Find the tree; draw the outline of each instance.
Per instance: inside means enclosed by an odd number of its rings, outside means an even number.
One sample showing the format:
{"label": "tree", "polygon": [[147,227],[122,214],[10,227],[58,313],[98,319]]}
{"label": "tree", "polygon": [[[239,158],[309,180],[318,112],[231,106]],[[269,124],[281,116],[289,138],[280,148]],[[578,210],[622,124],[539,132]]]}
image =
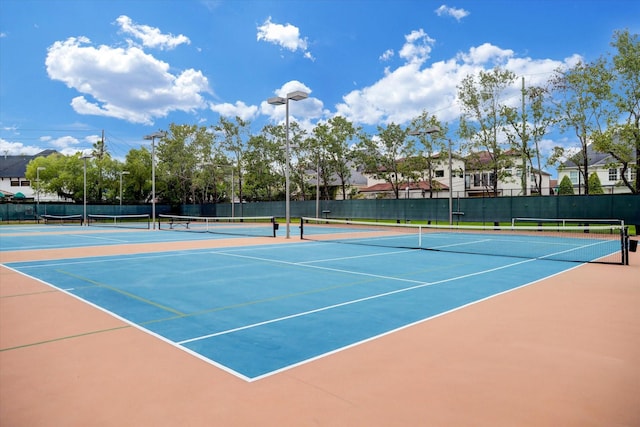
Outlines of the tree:
{"label": "tree", "polygon": [[[613,75],[608,69],[604,60],[600,59],[591,63],[579,63],[567,70],[557,70],[551,80],[554,94],[552,101],[555,106],[555,111],[562,132],[573,131],[580,144],[579,152],[572,157],[585,184],[588,183],[590,160],[588,156],[588,146],[597,132],[602,132],[604,125],[611,122],[613,118],[610,103],[612,96],[611,86]],[[585,185],[585,194],[589,194],[589,187]]]}
{"label": "tree", "polygon": [[[595,131],[593,137],[594,145],[597,150],[611,155],[616,160],[608,165],[611,169],[621,167],[621,179],[624,185],[634,194],[640,194],[640,150],[640,43],[638,34],[629,34],[628,30],[615,32],[612,44],[618,52],[613,56],[611,65],[614,76],[614,86],[612,108],[614,113],[609,116],[606,132]],[[630,169],[631,173],[627,173]]]}
{"label": "tree", "polygon": [[343,117],[339,116],[335,116],[327,121],[328,131],[322,133],[325,139],[321,144],[323,146],[325,157],[328,157],[328,162],[332,171],[333,171],[340,181],[343,199],[347,199],[346,186],[351,176],[351,169],[352,153],[350,148],[350,144],[356,137],[359,131],[352,123]]}
{"label": "tree", "polygon": [[238,180],[238,192],[241,204],[240,205],[242,211],[244,167],[243,159],[246,149],[246,140],[248,137],[250,123],[237,116],[236,116],[234,122],[221,116],[217,125],[212,128],[223,136],[221,143],[222,149],[230,153],[232,157],[232,162],[234,166],[235,175]]}
{"label": "tree", "polygon": [[466,77],[458,87],[458,97],[461,104],[462,114],[460,121],[459,136],[468,142],[464,148],[475,154],[468,159],[469,165],[472,169],[480,171],[490,171],[489,180],[484,181],[485,187],[497,197],[499,181],[510,179],[511,157],[508,149],[509,145],[499,141],[499,135],[507,128],[508,121],[501,100],[505,91],[512,86],[515,80],[515,76],[513,72],[497,67],[488,72],[482,71],[476,76],[470,75]]}
{"label": "tree", "polygon": [[604,194],[604,192],[602,188],[601,182],[597,174],[598,173],[593,172],[589,177],[588,184],[589,194]]}
{"label": "tree", "polygon": [[269,201],[275,199],[281,186],[281,177],[273,167],[274,162],[277,162],[281,151],[281,146],[274,139],[269,139],[265,133],[250,137],[248,143],[248,149],[245,155],[245,162],[247,167],[247,171],[245,175],[245,193],[249,199],[259,201]]}
{"label": "tree", "polygon": [[319,181],[318,185],[322,194],[322,197],[325,201],[330,199],[329,189],[331,185],[331,179],[334,174],[334,168],[336,164],[332,161],[332,157],[328,154],[330,149],[331,133],[331,129],[327,123],[319,123],[314,128],[312,132],[312,136],[306,140],[307,148],[310,153],[310,159],[308,167],[316,171],[316,179]]}
{"label": "tree", "polygon": [[[525,88],[525,81],[523,76],[522,81],[522,105],[520,113],[515,107],[504,106],[502,111],[509,125],[505,130],[508,139],[514,152],[520,153],[522,160],[521,169],[521,194],[527,195],[527,170],[542,172],[542,160],[541,143],[548,130],[556,122],[548,103],[548,91],[544,88],[536,86]],[[542,194],[542,182],[539,173],[532,173],[537,194]]]}
{"label": "tree", "polygon": [[[424,110],[420,116],[413,119],[410,126],[413,132],[417,134],[417,138],[423,148],[419,153],[416,159],[416,171],[421,173],[420,178],[429,184],[429,197],[432,198],[434,189],[439,189],[439,182],[435,180],[435,170],[440,167],[444,167],[446,158],[441,155],[435,156],[435,153],[442,153],[450,149],[446,140],[446,135],[448,130],[434,115],[430,115]],[[425,134],[426,130],[435,128],[441,129],[436,133]]]}
{"label": "tree", "polygon": [[156,173],[156,194],[159,199],[163,199],[175,204],[186,204],[194,201],[193,194],[193,182],[194,174],[201,160],[197,154],[194,141],[200,137],[206,137],[206,129],[197,127],[193,125],[181,125],[171,124],[167,135],[159,140],[157,147],[158,166]]}
{"label": "tree", "polygon": [[395,198],[399,199],[399,187],[404,183],[408,184],[415,170],[412,164],[406,161],[415,155],[414,145],[412,141],[407,141],[407,131],[402,129],[399,125],[392,123],[385,128],[378,126],[378,135],[374,138],[364,133],[360,135],[360,139],[355,156],[364,167],[366,172],[373,175],[377,179],[383,180],[391,185]]}
{"label": "tree", "polygon": [[138,149],[131,149],[127,154],[125,158],[125,162],[122,169],[130,173],[123,180],[123,199],[127,201],[142,202],[150,200],[152,191],[151,178],[152,173],[151,153],[145,146]]}
{"label": "tree", "polygon": [[558,191],[558,195],[573,195],[574,193],[573,185],[569,177],[565,175],[561,181],[559,185]]}
{"label": "tree", "polygon": [[[45,169],[40,175],[41,182],[39,187],[41,191],[57,195],[61,198],[66,199],[70,199],[76,202],[82,202],[84,198],[84,165],[85,160],[81,158],[83,154],[79,152],[72,156],[66,156],[59,153],[54,153],[44,158],[37,158],[31,161],[27,166],[26,175],[30,180],[35,181],[37,174],[37,167],[45,167]],[[94,169],[91,159],[86,159],[87,171],[87,183],[94,181]],[[88,193],[87,200],[92,200]],[[87,189],[89,194],[90,188],[88,184]]]}

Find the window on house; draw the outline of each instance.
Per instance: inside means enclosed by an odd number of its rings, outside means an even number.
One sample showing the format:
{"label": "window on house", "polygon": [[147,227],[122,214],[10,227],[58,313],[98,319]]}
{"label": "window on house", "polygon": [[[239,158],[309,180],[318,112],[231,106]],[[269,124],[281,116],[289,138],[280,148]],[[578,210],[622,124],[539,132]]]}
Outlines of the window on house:
{"label": "window on house", "polygon": [[615,168],[610,168],[608,171],[608,177],[609,181],[617,181],[618,179],[618,170]]}
{"label": "window on house", "polygon": [[435,177],[438,178],[443,178],[444,176],[444,170],[436,170],[435,173]]}
{"label": "window on house", "polygon": [[570,179],[572,184],[577,185],[578,183],[578,171],[570,171],[569,174]]}
{"label": "window on house", "polygon": [[19,187],[20,185],[19,181],[15,180],[12,180],[10,184],[10,186],[15,187]]}
{"label": "window on house", "polygon": [[476,187],[481,185],[481,180],[480,175],[481,174],[477,173],[475,175],[474,173],[473,185],[476,186]]}
{"label": "window on house", "polygon": [[31,182],[28,180],[24,180],[20,182],[20,185],[24,187],[29,187],[31,186]]}

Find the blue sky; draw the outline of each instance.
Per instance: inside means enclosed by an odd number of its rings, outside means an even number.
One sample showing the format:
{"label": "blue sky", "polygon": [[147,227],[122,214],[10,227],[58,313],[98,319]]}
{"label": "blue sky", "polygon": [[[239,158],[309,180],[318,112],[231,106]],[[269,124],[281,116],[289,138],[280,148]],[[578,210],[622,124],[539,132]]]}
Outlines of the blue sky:
{"label": "blue sky", "polygon": [[[501,65],[524,77],[528,84],[542,84],[556,68],[573,64],[580,59],[590,61],[611,51],[612,32],[621,28],[640,33],[640,2],[633,0],[488,0],[444,1],[414,0],[280,0],[0,0],[0,154],[34,154],[44,149],[55,149],[66,154],[89,149],[104,130],[107,148],[116,158],[123,158],[130,149],[149,144],[142,136],[175,124],[215,125],[221,115],[249,119],[256,134],[266,123],[282,122],[286,108],[268,105],[265,99],[299,89],[311,93],[307,100],[291,103],[291,117],[310,129],[314,124],[339,114],[370,131],[391,121],[404,125],[425,109],[454,128],[460,112],[456,102],[456,87],[466,75]],[[571,135],[551,135],[545,142],[545,147],[575,144]]]}

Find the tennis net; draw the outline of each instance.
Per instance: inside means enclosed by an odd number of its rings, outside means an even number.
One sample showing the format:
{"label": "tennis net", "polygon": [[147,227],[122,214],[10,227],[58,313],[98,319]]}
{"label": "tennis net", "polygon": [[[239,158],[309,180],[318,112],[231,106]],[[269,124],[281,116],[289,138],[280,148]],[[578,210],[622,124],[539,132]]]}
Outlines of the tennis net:
{"label": "tennis net", "polygon": [[276,237],[278,225],[275,221],[275,217],[267,216],[245,217],[214,217],[188,216],[164,214],[160,214],[158,218],[158,229],[163,230],[193,232],[262,237]]}
{"label": "tennis net", "polygon": [[150,229],[150,214],[138,214],[116,215],[111,215],[89,214],[87,220],[87,225],[90,226],[113,227],[122,228]]}
{"label": "tennis net", "polygon": [[40,215],[40,219],[42,219],[45,224],[68,225],[83,225],[83,216],[78,214],[76,215],[56,215],[44,214]]}
{"label": "tennis net", "polygon": [[465,254],[476,254],[564,261],[621,264],[628,264],[628,235],[623,225],[567,226],[548,225],[544,227],[482,226],[448,226],[367,222],[302,217],[301,222],[301,238],[307,240],[327,241],[351,244],[437,251]]}

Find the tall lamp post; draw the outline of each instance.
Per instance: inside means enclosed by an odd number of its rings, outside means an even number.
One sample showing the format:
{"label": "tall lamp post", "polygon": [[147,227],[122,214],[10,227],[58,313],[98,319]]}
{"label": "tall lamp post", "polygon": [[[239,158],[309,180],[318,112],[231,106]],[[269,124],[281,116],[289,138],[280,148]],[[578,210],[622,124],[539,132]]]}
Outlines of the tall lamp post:
{"label": "tall lamp post", "polygon": [[39,174],[41,170],[45,170],[47,168],[43,167],[37,167],[37,171],[36,169],[37,175],[36,181],[37,183],[37,196],[36,217],[38,223],[39,221],[39,214],[40,190],[40,181]]}
{"label": "tall lamp post", "polygon": [[161,138],[167,135],[165,134],[167,133],[160,131],[144,136],[144,140],[151,140],[152,142],[152,195],[152,218],[153,230],[157,229],[156,228],[155,217],[156,219],[156,209],[155,174],[155,138]]}
{"label": "tall lamp post", "polygon": [[123,175],[127,175],[131,172],[127,171],[121,171],[119,172],[120,176],[120,195],[119,199],[120,203],[120,211],[122,211],[122,207],[123,191]]}
{"label": "tall lamp post", "polygon": [[[448,152],[449,186],[449,192],[448,196],[449,208],[449,216],[448,214],[449,225],[453,224],[452,218],[453,214],[453,208],[452,210],[453,202],[452,194],[453,190],[452,169],[452,146],[451,140],[447,137],[448,145]],[[408,133],[411,135],[415,135],[430,134],[441,133],[441,129],[437,126],[433,126],[423,131],[417,130],[413,130]]]}
{"label": "tall lamp post", "polygon": [[273,97],[268,99],[267,102],[272,105],[279,105],[286,104],[286,152],[285,175],[285,211],[286,233],[286,238],[290,239],[290,170],[290,153],[289,130],[289,100],[299,101],[308,97],[308,93],[301,91],[294,91],[286,95],[286,97]]}
{"label": "tall lamp post", "polygon": [[84,162],[83,171],[83,177],[84,175],[83,181],[84,185],[83,194],[83,225],[86,226],[87,224],[87,160],[93,156],[84,154],[81,158]]}

